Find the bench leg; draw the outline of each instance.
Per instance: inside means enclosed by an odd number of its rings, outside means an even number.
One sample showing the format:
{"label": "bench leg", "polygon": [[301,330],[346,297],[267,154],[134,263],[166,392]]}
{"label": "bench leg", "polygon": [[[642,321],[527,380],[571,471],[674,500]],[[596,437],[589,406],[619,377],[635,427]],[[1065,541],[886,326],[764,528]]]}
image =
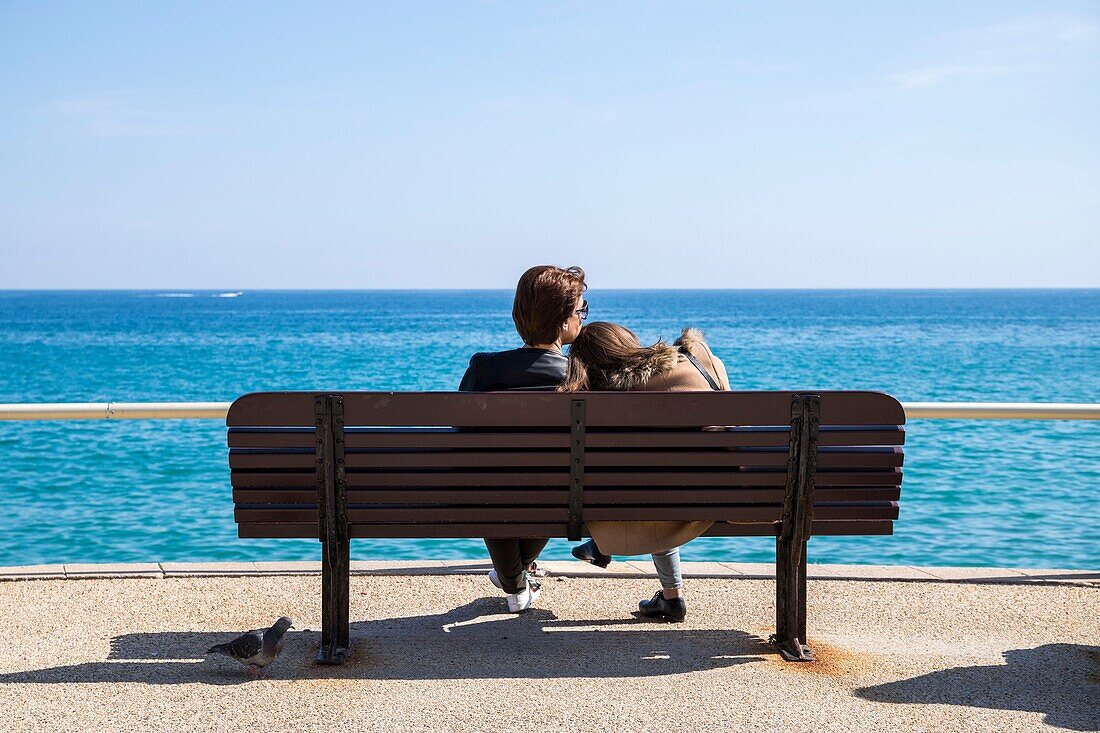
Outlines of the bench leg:
{"label": "bench leg", "polygon": [[813,659],[812,651],[808,646],[806,626],[807,608],[807,542],[802,543],[799,574],[798,609],[798,637],[803,648],[804,653],[809,655],[811,660]]}
{"label": "bench leg", "polygon": [[813,661],[814,657],[806,642],[806,542],[785,540],[778,537],[776,548],[776,633],[770,638],[785,661]]}
{"label": "bench leg", "polygon": [[322,545],[322,630],[321,647],[317,659],[318,664],[344,664],[349,650],[349,621],[350,541],[347,524],[343,397],[339,395],[319,395],[315,396],[318,513],[319,538]]}
{"label": "bench leg", "polygon": [[820,395],[795,395],[791,399],[791,425],[784,504],[776,545],[776,632],[770,640],[786,661],[813,661],[813,655],[806,643],[806,566],[807,542],[812,532],[814,478],[817,458],[817,434],[820,412]]}
{"label": "bench leg", "polygon": [[322,630],[321,647],[317,657],[317,664],[331,665],[344,664],[349,651],[350,541],[331,540],[323,543],[322,576]]}

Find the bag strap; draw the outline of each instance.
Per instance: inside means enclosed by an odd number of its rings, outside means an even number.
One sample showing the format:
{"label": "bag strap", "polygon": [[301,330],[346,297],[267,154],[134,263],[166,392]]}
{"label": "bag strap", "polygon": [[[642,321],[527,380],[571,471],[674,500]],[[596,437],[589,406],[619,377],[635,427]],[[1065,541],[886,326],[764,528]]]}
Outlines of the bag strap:
{"label": "bag strap", "polygon": [[687,349],[681,347],[681,351],[687,358],[697,369],[707,381],[712,390],[718,391],[722,391],[722,388],[711,375]]}

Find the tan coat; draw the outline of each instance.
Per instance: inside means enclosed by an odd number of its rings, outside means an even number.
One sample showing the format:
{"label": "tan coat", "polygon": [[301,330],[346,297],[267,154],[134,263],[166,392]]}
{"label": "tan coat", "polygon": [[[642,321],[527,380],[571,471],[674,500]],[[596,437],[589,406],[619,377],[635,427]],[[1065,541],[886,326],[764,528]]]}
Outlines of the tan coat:
{"label": "tan coat", "polygon": [[[593,521],[585,523],[601,552],[611,555],[633,555],[660,552],[681,546],[705,532],[714,523],[710,521]],[[712,391],[710,385],[694,365],[679,350],[670,348],[655,355],[651,363],[632,373],[618,373],[609,380],[614,388],[629,391]],[[699,331],[686,328],[674,345],[690,352],[724,390],[730,390],[728,376],[723,363],[709,348]]]}

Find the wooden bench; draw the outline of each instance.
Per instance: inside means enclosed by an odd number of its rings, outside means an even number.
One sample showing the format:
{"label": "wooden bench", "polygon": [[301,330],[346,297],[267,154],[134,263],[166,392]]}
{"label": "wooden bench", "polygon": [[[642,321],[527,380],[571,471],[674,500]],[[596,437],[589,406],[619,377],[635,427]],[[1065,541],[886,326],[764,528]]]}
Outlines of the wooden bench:
{"label": "wooden bench", "polygon": [[318,663],[343,663],[349,650],[349,547],[351,538],[565,537],[576,541],[587,535],[585,520],[716,520],[707,536],[776,536],[776,646],[786,660],[812,660],[806,637],[806,543],[811,535],[891,535],[900,497],[904,412],[894,397],[874,392],[553,393],[549,392],[487,393],[285,392],[245,394],[233,403],[227,418],[235,517],[241,538],[319,538],[322,544],[322,637]]}

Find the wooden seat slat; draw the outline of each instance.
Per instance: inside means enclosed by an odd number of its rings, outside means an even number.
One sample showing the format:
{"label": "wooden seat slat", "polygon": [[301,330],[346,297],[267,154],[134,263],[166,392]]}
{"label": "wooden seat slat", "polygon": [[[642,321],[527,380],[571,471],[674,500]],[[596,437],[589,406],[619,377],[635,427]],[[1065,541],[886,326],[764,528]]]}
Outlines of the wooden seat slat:
{"label": "wooden seat slat", "polygon": [[[377,490],[348,490],[348,503],[468,505],[513,503],[519,505],[568,504],[568,489],[513,488],[496,490],[482,489],[420,490],[383,489]],[[585,492],[585,504],[589,506],[632,504],[781,503],[786,492],[781,488],[695,489],[663,489],[590,489]],[[313,489],[234,489],[233,496],[235,503],[316,504],[317,492]],[[820,488],[815,491],[815,501],[897,501],[900,497],[900,487],[858,487]]]}
{"label": "wooden seat slat", "polygon": [[[568,425],[572,400],[583,399],[586,404],[586,424],[592,428],[619,426],[642,427],[696,427],[700,425],[789,425],[791,398],[804,392],[767,392],[673,393],[663,392],[596,393],[541,393],[351,392],[342,394],[346,426],[516,426],[531,427]],[[247,394],[234,401],[227,416],[227,426],[303,426],[315,424],[315,391]],[[816,392],[821,395],[821,425],[904,424],[904,411],[896,400],[880,393],[854,391]]]}
{"label": "wooden seat slat", "polygon": [[[513,451],[473,452],[469,451],[407,452],[346,452],[346,468],[473,468],[490,469],[516,467],[568,467],[571,455],[565,450],[555,451]],[[639,467],[786,467],[787,453],[782,450],[720,450],[666,451],[611,451],[595,450],[586,454],[586,468]],[[899,447],[872,448],[822,448],[817,462],[820,468],[846,467],[857,468],[900,467],[903,457]],[[229,462],[232,469],[283,469],[312,468],[317,464],[314,451],[288,452],[251,452],[247,450],[230,450]]]}
{"label": "wooden seat slat", "polygon": [[[561,523],[496,524],[349,524],[350,538],[468,538],[501,537],[528,538],[563,538],[567,536],[567,524]],[[859,521],[815,521],[811,524],[813,536],[891,535],[893,531],[893,522],[889,520]],[[317,524],[265,524],[243,523],[238,525],[238,536],[242,538],[298,538],[317,539],[318,529]],[[776,536],[781,528],[778,522],[763,523],[716,523],[703,536]],[[586,528],[582,535],[590,536]]]}
{"label": "wooden seat slat", "polygon": [[[349,523],[383,523],[390,522],[413,523],[481,522],[488,523],[519,522],[565,522],[568,517],[568,507],[516,506],[448,507],[414,506],[376,506],[348,505],[347,513]],[[783,504],[755,504],[747,505],[586,507],[585,514],[586,521],[720,520],[736,522],[779,521]],[[235,521],[246,523],[301,523],[317,521],[317,508],[298,505],[239,505],[235,510]],[[898,509],[896,501],[858,504],[815,504],[814,515],[822,520],[858,520],[897,519]]]}
{"label": "wooden seat slat", "polygon": [[[813,520],[811,534],[815,536],[842,536],[893,535],[893,520],[861,520],[833,521]],[[746,524],[718,522],[705,532],[703,536],[776,536],[782,527],[780,522]]]}
{"label": "wooden seat slat", "polygon": [[[569,448],[568,432],[497,432],[463,431],[451,428],[346,428],[345,443],[348,449],[540,449]],[[789,426],[756,428],[748,427],[717,431],[589,431],[585,444],[592,449],[608,448],[785,447],[789,439]],[[239,427],[229,429],[228,444],[230,448],[299,448],[313,450],[315,446],[314,428],[261,428]],[[819,446],[904,445],[905,431],[899,426],[822,426],[819,435]]]}
{"label": "wooden seat slat", "polygon": [[[349,470],[345,476],[348,489],[368,487],[441,487],[568,486],[568,471],[549,472],[545,471],[488,473],[484,472],[358,472]],[[643,472],[624,471],[586,473],[586,487],[700,486],[785,486],[786,474],[781,471],[748,471],[726,472],[705,471]],[[268,472],[233,470],[230,475],[233,488],[310,487],[316,484],[315,472]],[[862,472],[818,470],[814,484],[820,487],[839,486],[896,486],[901,484],[902,474],[898,468]]]}

